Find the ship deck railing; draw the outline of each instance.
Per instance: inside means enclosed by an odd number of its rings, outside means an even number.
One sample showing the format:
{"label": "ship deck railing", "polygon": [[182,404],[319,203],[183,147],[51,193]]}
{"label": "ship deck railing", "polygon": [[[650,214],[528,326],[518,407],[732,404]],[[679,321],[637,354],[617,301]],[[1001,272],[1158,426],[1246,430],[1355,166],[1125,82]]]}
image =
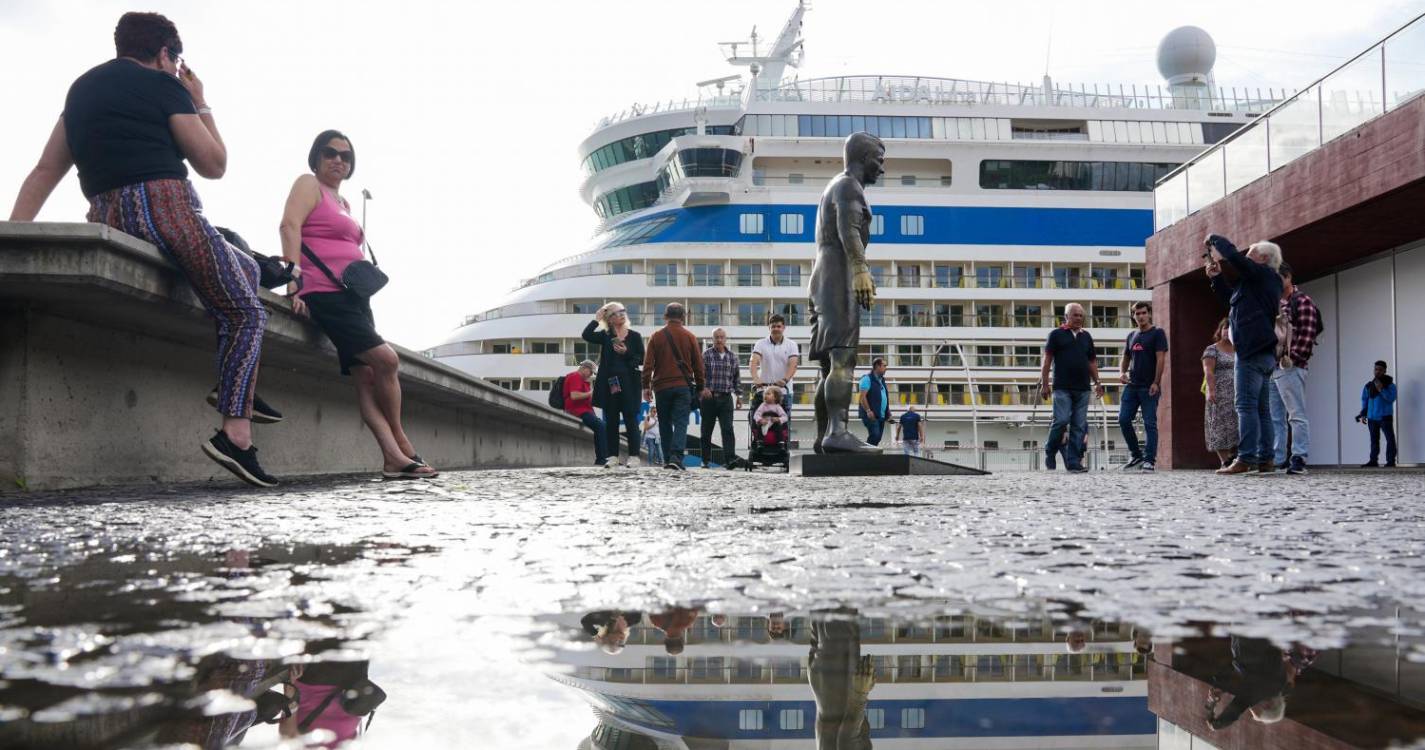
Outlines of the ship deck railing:
{"label": "ship deck railing", "polygon": [[[1146,288],[1142,279],[1134,277],[1101,277],[1084,275],[1079,268],[1076,273],[1059,278],[1037,274],[987,276],[967,275],[938,277],[925,274],[910,276],[884,274],[875,276],[878,288],[967,289],[1103,289],[1134,290]],[[674,287],[678,286],[701,287],[802,287],[809,276],[809,268],[798,274],[776,273],[655,271],[632,273],[614,273],[589,263],[583,266],[558,270],[525,280],[516,289],[567,279],[601,276],[642,275],[650,287]],[[1112,264],[1116,268],[1124,264],[1120,262]]]}
{"label": "ship deck railing", "polygon": [[[1146,661],[1139,654],[1128,652],[1107,653],[970,655],[960,656],[872,656],[877,683],[1072,682],[1120,682],[1146,679]],[[703,661],[693,666],[619,667],[583,666],[576,668],[574,678],[592,681],[629,684],[706,684],[807,684],[809,669],[799,662],[780,664],[777,659],[744,659],[724,657],[692,657]],[[901,662],[902,659],[916,659],[914,663]]]}
{"label": "ship deck railing", "polygon": [[1425,93],[1425,14],[1421,15],[1294,95],[1265,111],[1261,116],[1165,175],[1154,190],[1155,231],[1160,231],[1253,182]]}

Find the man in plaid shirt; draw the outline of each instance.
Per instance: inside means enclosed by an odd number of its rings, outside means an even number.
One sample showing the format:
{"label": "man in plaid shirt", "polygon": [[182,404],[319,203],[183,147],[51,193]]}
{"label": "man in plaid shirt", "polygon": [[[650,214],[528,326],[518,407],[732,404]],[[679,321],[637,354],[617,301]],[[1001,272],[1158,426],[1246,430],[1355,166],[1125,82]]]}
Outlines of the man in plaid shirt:
{"label": "man in plaid shirt", "polygon": [[720,422],[725,468],[732,469],[736,452],[736,439],[732,421],[734,405],[740,410],[742,389],[738,357],[727,345],[727,334],[721,327],[713,332],[714,344],[703,352],[706,380],[706,386],[701,393],[701,455],[704,468],[710,467],[711,451],[711,439],[715,422]]}
{"label": "man in plaid shirt", "polygon": [[[1279,307],[1292,323],[1292,332],[1287,354],[1272,375],[1270,382],[1270,406],[1275,438],[1273,468],[1285,465],[1287,474],[1306,474],[1306,460],[1309,450],[1309,426],[1306,414],[1305,389],[1308,366],[1317,338],[1324,328],[1319,309],[1311,298],[1294,285],[1292,268],[1284,261],[1278,270],[1283,279],[1283,295]],[[1291,458],[1287,464],[1288,422],[1290,426]]]}

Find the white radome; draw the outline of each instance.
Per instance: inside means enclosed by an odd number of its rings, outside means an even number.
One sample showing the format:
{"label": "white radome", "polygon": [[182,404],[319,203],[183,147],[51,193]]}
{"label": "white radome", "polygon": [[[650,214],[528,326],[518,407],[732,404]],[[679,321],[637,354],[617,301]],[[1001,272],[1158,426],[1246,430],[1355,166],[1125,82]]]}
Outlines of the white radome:
{"label": "white radome", "polygon": [[1172,85],[1206,84],[1215,62],[1216,54],[1215,43],[1206,31],[1196,26],[1182,26],[1168,33],[1158,45],[1157,62],[1159,73]]}

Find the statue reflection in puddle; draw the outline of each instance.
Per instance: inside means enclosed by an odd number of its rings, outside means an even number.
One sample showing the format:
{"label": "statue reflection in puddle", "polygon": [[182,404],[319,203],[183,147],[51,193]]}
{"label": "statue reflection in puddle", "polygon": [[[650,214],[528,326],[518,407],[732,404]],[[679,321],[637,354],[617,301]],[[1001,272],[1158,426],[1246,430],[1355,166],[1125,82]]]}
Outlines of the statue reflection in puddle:
{"label": "statue reflection in puddle", "polygon": [[816,710],[815,736],[818,750],[858,750],[872,747],[866,712],[869,694],[875,683],[875,677],[872,656],[862,656],[860,625],[854,612],[816,613],[811,619],[809,634],[808,680],[815,696]]}
{"label": "statue reflection in puddle", "polygon": [[604,652],[610,655],[617,655],[622,651],[628,640],[630,628],[642,623],[642,613],[635,611],[622,612],[611,610],[598,610],[583,616],[580,623],[584,631],[591,636]]}
{"label": "statue reflection in puddle", "polygon": [[[1297,644],[1286,652],[1264,639],[1234,636],[1231,640],[1231,668],[1208,679],[1210,686],[1205,707],[1207,723],[1214,730],[1221,730],[1233,724],[1248,712],[1257,723],[1270,724],[1281,721],[1285,717],[1287,699],[1295,685],[1297,676],[1315,661],[1316,651]],[[1218,714],[1217,709],[1225,690],[1234,696],[1228,706]]]}

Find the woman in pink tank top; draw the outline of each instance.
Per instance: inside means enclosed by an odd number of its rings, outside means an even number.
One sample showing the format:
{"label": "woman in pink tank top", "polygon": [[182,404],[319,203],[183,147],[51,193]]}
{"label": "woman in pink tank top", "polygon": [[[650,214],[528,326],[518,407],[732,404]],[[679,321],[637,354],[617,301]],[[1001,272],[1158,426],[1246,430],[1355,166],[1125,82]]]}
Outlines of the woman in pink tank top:
{"label": "woman in pink tank top", "polygon": [[339,187],[354,172],[355,156],[350,140],[337,130],[327,130],[317,136],[309,153],[308,164],[313,173],[299,176],[289,194],[280,228],[284,259],[299,264],[298,281],[288,289],[295,313],[311,316],[337,349],[342,375],[354,375],[361,414],[383,453],[383,478],[435,478],[439,473],[421,459],[402,428],[398,354],[376,332],[369,299],[346,290],[340,280],[347,265],[363,258],[363,228],[351,217],[349,204],[340,196]]}

